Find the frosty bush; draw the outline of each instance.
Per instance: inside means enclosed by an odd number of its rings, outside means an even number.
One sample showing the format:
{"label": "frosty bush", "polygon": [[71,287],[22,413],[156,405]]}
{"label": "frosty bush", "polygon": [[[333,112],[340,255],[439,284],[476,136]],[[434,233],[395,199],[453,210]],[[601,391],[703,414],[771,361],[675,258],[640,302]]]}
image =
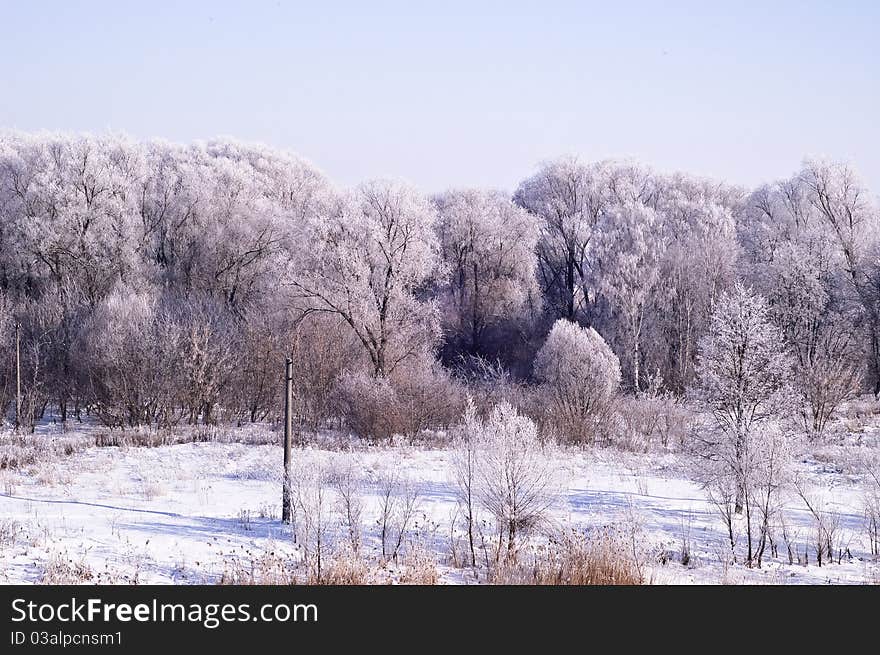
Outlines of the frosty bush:
{"label": "frosty bush", "polygon": [[454,446],[452,458],[452,470],[458,504],[463,513],[467,531],[470,565],[476,568],[476,550],[475,546],[476,514],[476,481],[480,439],[483,426],[476,414],[474,403],[469,399],[461,422],[453,432]]}
{"label": "frosty bush", "polygon": [[656,450],[677,450],[686,440],[692,417],[684,404],[670,392],[660,392],[648,391],[635,396],[623,396],[616,401],[614,414],[615,422],[613,445],[620,449],[636,452],[650,452]]}
{"label": "frosty bush", "polygon": [[399,367],[390,377],[398,404],[397,410],[398,432],[408,436],[415,436],[426,430],[443,429],[457,422],[463,410],[464,402],[463,386],[451,376],[439,363],[428,357],[419,357],[411,360],[404,366]]}
{"label": "frosty bush", "polygon": [[591,328],[584,328],[565,320],[557,320],[535,360],[534,373],[541,385],[538,395],[542,419],[546,426],[574,441],[582,443],[594,441],[605,425],[620,382],[621,372],[618,358],[598,333]]}
{"label": "frosty bush", "polygon": [[376,378],[366,373],[345,373],[340,379],[336,387],[336,395],[339,412],[350,430],[361,437],[375,439],[390,438],[397,430],[396,414],[398,405],[395,393],[387,377]]}
{"label": "frosty bush", "polygon": [[383,560],[392,560],[396,562],[408,531],[414,520],[420,500],[420,488],[418,484],[401,474],[397,465],[380,476],[378,488],[380,503],[380,515],[378,522],[380,529],[381,547]]}
{"label": "frosty bush", "polygon": [[347,373],[342,376],[337,386],[337,398],[340,414],[349,428],[357,435],[371,439],[386,439],[395,435],[414,436],[425,430],[443,428],[454,423],[461,412],[463,395],[460,387],[438,363],[419,359],[397,370],[390,376],[378,377],[365,373]]}
{"label": "frosty bush", "polygon": [[173,398],[179,385],[177,378],[169,379],[162,374],[175,370],[171,363],[177,361],[179,336],[170,319],[161,316],[157,310],[158,300],[156,294],[138,293],[119,284],[99,306],[87,327],[86,336],[80,346],[88,364],[87,375],[94,394],[96,412],[104,424],[111,427],[149,425],[155,422],[165,425],[176,423],[179,418],[173,409]]}
{"label": "frosty bush", "polygon": [[336,493],[336,509],[348,534],[349,548],[354,555],[359,554],[361,543],[362,518],[364,511],[363,487],[364,483],[362,478],[353,462],[350,460],[336,467],[332,472],[331,481]]}

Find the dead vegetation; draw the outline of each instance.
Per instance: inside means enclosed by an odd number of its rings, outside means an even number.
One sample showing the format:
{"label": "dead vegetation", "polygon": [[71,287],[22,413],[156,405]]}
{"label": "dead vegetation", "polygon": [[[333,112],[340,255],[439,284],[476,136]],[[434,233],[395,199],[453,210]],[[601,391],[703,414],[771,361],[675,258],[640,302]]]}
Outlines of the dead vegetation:
{"label": "dead vegetation", "polygon": [[623,536],[613,530],[600,530],[590,533],[566,532],[538,548],[529,556],[524,556],[496,567],[489,581],[493,584],[512,585],[516,584],[539,585],[642,585],[647,581],[639,563],[630,552]]}
{"label": "dead vegetation", "polygon": [[83,450],[90,445],[88,438],[81,436],[50,436],[34,434],[17,434],[10,432],[0,432],[0,470],[12,470],[21,469],[37,463],[70,456]]}
{"label": "dead vegetation", "polygon": [[319,576],[316,568],[307,561],[300,561],[273,551],[248,558],[235,557],[228,560],[218,581],[222,585],[317,585],[346,586],[392,584],[434,585],[440,583],[440,576],[433,554],[425,550],[414,550],[401,560],[401,565],[394,569],[389,568],[381,558],[366,556],[344,548],[325,559]]}

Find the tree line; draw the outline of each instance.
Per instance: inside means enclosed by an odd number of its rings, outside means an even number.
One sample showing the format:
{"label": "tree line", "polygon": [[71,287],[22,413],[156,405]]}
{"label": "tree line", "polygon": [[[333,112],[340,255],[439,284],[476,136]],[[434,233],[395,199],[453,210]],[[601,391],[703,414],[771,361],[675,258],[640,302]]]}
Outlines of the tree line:
{"label": "tree line", "polygon": [[14,406],[14,325],[21,324],[22,420],[29,428],[50,409],[62,423],[92,415],[110,428],[272,420],[278,417],[283,357],[294,356],[296,415],[302,429],[336,424],[368,436],[407,434],[457,423],[468,396],[511,400],[545,427],[576,441],[593,438],[621,388],[629,397],[661,392],[683,398],[693,391],[707,337],[718,338],[718,313],[744,294],[759,298],[793,367],[789,376],[797,413],[807,433],[820,434],[839,404],[859,391],[880,391],[880,269],[877,202],[847,164],[808,160],[791,178],[750,189],[689,175],[661,173],[632,162],[559,159],[543,163],[510,194],[495,190],[458,188],[431,196],[400,180],[371,180],[350,189],[338,188],[309,162],[285,152],[223,140],[186,145],[109,136],[4,133],[0,143],[0,409]]}

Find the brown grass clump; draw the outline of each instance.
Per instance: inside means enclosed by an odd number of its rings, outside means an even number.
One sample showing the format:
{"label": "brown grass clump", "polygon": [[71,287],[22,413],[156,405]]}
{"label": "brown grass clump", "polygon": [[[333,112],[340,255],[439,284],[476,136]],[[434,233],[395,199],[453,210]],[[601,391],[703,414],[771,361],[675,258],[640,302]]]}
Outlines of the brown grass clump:
{"label": "brown grass clump", "polygon": [[628,551],[623,541],[614,532],[602,531],[590,535],[567,533],[536,550],[528,562],[521,558],[516,561],[505,563],[497,567],[491,578],[492,584],[569,585],[645,585],[645,578],[636,559]]}
{"label": "brown grass clump", "polygon": [[[224,585],[328,585],[349,586],[391,584],[395,579],[391,572],[384,568],[380,562],[353,552],[349,549],[345,549],[328,558],[323,564],[320,575],[312,568],[275,553],[265,553],[255,558],[229,560],[218,583]],[[432,585],[439,583],[440,577],[434,558],[429,552],[415,551],[406,557],[406,563],[396,581],[402,584]]]}
{"label": "brown grass clump", "polygon": [[382,581],[376,568],[359,556],[346,552],[327,561],[322,568],[320,576],[302,564],[273,552],[263,554],[250,560],[234,559],[227,562],[225,569],[218,583],[222,585],[364,585],[381,583]]}
{"label": "brown grass clump", "polygon": [[345,553],[332,559],[322,571],[319,579],[313,572],[307,576],[304,583],[312,585],[357,585],[380,584],[381,580],[377,571],[366,560],[347,550]]}
{"label": "brown grass clump", "polygon": [[438,584],[440,580],[440,576],[433,553],[423,548],[416,548],[407,554],[404,563],[406,568],[401,574],[398,580],[399,584],[416,585],[434,585]]}

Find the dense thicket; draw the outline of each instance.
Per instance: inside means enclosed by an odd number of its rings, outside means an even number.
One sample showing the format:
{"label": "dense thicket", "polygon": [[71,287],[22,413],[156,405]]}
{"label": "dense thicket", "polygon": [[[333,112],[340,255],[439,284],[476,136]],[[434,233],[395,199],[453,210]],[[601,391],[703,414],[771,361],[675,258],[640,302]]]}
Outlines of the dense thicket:
{"label": "dense thicket", "polygon": [[[546,412],[566,388],[574,399],[601,389],[603,415],[619,381],[625,391],[683,394],[694,382],[699,347],[718,303],[738,282],[762,297],[797,371],[791,378],[805,430],[820,433],[839,403],[861,388],[880,390],[880,276],[877,203],[847,165],[808,161],[792,178],[751,190],[681,174],[667,175],[627,162],[583,163],[569,157],[543,164],[509,196],[493,190],[453,190],[430,197],[402,182],[378,180],[347,190],[337,188],[307,161],[267,148],[220,140],[184,146],[159,141],[135,142],[120,136],[0,134],[0,405],[11,419],[14,391],[14,325],[21,323],[23,421],[30,425],[49,408],[62,422],[89,414],[114,427],[265,419],[277,416],[279,371],[286,353],[295,356],[297,418],[303,429],[341,422],[360,432],[381,435],[445,426],[460,414],[468,386],[475,395],[488,382],[531,388],[544,401],[518,403],[542,425],[559,427],[571,421]],[[567,342],[584,342],[585,371],[615,371],[603,381],[548,390],[549,378],[570,380],[563,368],[581,355],[568,351]],[[557,323],[551,344],[544,341],[560,318],[588,329],[577,333]]]}

